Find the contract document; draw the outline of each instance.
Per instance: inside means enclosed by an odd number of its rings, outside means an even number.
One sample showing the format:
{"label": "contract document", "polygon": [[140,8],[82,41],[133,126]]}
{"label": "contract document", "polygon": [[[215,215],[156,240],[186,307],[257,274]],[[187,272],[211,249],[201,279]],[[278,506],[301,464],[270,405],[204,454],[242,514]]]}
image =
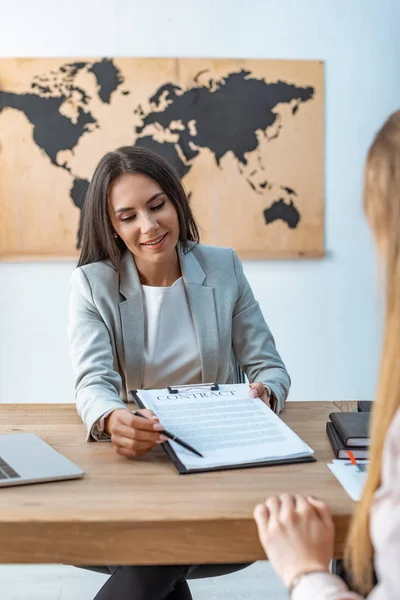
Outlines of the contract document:
{"label": "contract document", "polygon": [[212,385],[201,384],[158,390],[137,390],[131,392],[131,396],[140,407],[152,410],[166,429],[194,448],[204,456],[199,457],[172,440],[162,445],[180,473],[186,473],[286,463],[315,461],[312,449],[269,408],[258,398],[249,398],[249,384],[220,385],[214,390]]}

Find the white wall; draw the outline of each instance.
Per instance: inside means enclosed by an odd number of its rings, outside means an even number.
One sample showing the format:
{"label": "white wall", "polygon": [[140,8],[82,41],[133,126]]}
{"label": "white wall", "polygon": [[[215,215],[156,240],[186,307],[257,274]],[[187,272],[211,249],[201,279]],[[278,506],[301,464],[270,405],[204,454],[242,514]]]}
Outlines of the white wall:
{"label": "white wall", "polygon": [[[71,0],[61,4],[52,0],[0,0],[1,15],[0,56],[114,56],[244,57],[257,58],[323,59],[326,67],[326,259],[317,261],[245,262],[245,271],[258,298],[293,380],[290,398],[296,400],[368,399],[373,395],[376,379],[380,334],[380,323],[372,243],[361,211],[361,171],[367,147],[374,133],[386,116],[400,105],[399,37],[400,3],[396,0],[238,0],[115,0],[103,3],[98,0]],[[73,268],[72,262],[0,264],[0,402],[68,402],[73,400],[73,384],[66,339],[68,280]]]}

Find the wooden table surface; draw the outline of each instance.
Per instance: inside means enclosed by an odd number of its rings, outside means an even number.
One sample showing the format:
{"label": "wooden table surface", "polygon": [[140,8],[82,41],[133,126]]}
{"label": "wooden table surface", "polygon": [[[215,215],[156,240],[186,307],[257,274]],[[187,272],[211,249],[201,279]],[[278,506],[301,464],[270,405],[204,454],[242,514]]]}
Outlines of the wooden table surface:
{"label": "wooden table surface", "polygon": [[289,402],[281,416],[298,435],[315,450],[316,463],[304,463],[187,475],[179,475],[160,447],[146,456],[132,461],[115,454],[110,443],[85,443],[85,432],[74,405],[39,405],[25,404],[0,406],[0,434],[32,431],[85,470],[85,479],[0,488],[0,563],[58,563],[90,565],[115,564],[191,564],[222,562],[251,562],[265,557],[259,543],[252,515],[253,507],[268,495],[295,491],[316,496],[328,502],[332,510],[336,527],[335,556],[340,557],[354,504],[325,464],[334,457],[324,427],[330,411],[354,410],[357,402]]}

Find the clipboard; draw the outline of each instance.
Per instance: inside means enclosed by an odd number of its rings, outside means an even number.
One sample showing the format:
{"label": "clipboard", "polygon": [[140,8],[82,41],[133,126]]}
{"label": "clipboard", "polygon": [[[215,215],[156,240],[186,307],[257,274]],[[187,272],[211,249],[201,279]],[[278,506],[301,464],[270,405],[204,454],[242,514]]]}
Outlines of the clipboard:
{"label": "clipboard", "polygon": [[[271,466],[276,466],[286,464],[291,464],[311,462],[316,462],[315,457],[311,455],[293,458],[287,458],[257,461],[244,463],[213,466],[191,468],[187,468],[181,461],[169,442],[164,442],[161,446],[177,470],[180,475],[184,475],[204,473],[215,471],[219,471],[243,469]],[[207,388],[212,390],[212,386],[217,386],[213,389],[219,390],[218,384],[208,383],[206,384],[200,384],[181,386],[170,386],[167,388],[169,393],[178,393],[181,389],[186,391],[190,388]],[[142,409],[147,408],[138,395],[136,390],[130,390],[129,394],[134,402]],[[171,389],[175,391],[170,392]]]}
{"label": "clipboard", "polygon": [[305,457],[267,461],[224,465],[213,467],[187,469],[179,459],[171,446],[167,443],[161,445],[166,453],[169,457],[180,475],[186,475],[204,473],[216,471],[236,470],[269,466],[276,466],[284,464],[290,464],[310,462],[316,462],[315,457],[311,456]]}

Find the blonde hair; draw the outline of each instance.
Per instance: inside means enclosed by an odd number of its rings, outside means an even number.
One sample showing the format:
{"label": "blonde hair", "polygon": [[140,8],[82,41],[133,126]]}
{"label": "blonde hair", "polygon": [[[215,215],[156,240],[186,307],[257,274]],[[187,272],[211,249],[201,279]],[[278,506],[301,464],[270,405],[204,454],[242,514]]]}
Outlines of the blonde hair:
{"label": "blonde hair", "polygon": [[375,492],[381,484],[382,458],[385,437],[394,416],[400,406],[400,110],[391,115],[377,134],[369,150],[366,162],[364,184],[364,209],[376,241],[379,252],[386,266],[386,289],[384,334],[378,387],[372,415],[369,472],[361,501],[353,518],[345,552],[346,565],[350,570],[353,583],[360,592],[367,594],[373,586],[373,560],[374,552],[370,535],[370,510]]}

